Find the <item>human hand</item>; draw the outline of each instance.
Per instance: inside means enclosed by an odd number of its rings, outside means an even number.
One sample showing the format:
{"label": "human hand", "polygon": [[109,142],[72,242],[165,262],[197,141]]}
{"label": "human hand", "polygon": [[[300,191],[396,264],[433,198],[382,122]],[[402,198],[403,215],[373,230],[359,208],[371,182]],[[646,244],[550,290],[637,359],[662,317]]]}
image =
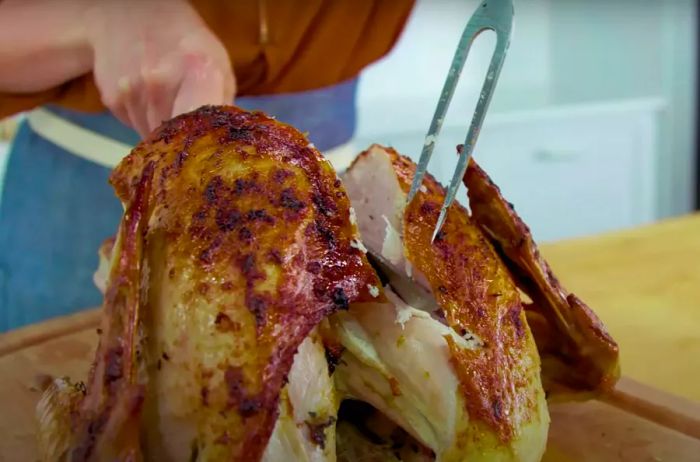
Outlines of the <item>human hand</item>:
{"label": "human hand", "polygon": [[87,37],[93,51],[93,73],[103,103],[123,122],[131,126],[144,138],[164,120],[206,104],[230,104],[235,94],[235,79],[229,57],[224,47],[186,0],[102,0],[91,4],[86,11]]}

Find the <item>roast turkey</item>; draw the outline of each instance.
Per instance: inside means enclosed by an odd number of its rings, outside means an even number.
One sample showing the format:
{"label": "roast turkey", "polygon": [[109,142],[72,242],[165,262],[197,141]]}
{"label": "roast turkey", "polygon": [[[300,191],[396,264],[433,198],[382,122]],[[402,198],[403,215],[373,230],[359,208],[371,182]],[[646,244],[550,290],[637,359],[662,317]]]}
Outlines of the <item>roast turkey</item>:
{"label": "roast turkey", "polygon": [[[56,378],[37,406],[41,460],[274,461],[468,460],[537,461],[545,449],[549,419],[545,396],[601,393],[617,379],[617,346],[586,304],[563,290],[539,256],[528,231],[485,174],[472,162],[466,176],[472,213],[455,203],[434,243],[429,240],[445,190],[429,175],[415,200],[406,206],[406,194],[416,165],[392,150],[375,145],[360,155],[341,179],[302,133],[263,114],[230,107],[204,107],[166,122],[117,166],[110,179],[125,211],[115,238],[104,243],[95,283],[104,291],[99,345],[86,383]],[[532,300],[523,303],[521,290]]]}

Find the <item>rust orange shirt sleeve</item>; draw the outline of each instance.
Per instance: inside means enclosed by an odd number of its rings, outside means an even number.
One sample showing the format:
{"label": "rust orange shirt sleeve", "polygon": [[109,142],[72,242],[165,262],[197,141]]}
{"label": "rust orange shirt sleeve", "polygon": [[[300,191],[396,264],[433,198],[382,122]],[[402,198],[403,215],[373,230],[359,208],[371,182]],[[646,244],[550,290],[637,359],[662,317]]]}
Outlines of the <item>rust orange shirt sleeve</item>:
{"label": "rust orange shirt sleeve", "polygon": [[[331,85],[356,76],[364,67],[385,55],[395,44],[411,11],[414,0],[251,0],[231,2],[220,0],[190,0],[196,9],[226,47],[233,64],[238,84],[238,95],[251,95],[305,91]],[[92,77],[88,74],[46,91],[29,94],[16,94],[0,93],[0,118],[47,103],[53,103],[78,110],[93,111],[104,109]]]}

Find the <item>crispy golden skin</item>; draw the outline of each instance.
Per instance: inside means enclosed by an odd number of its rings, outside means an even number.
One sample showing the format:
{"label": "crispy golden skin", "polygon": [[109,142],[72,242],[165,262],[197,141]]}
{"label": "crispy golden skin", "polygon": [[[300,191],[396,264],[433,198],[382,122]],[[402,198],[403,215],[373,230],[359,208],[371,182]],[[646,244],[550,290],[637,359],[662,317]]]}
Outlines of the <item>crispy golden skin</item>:
{"label": "crispy golden skin", "polygon": [[110,179],[126,210],[114,245],[105,296],[102,335],[87,388],[67,446],[72,460],[141,459],[258,460],[264,451],[278,415],[278,400],[298,346],[324,317],[355,302],[374,300],[367,288],[380,284],[362,252],[352,244],[357,232],[349,217],[349,201],[334,171],[301,133],[260,113],[249,113],[233,107],[204,107],[167,122],[118,165]]}
{"label": "crispy golden skin", "polygon": [[474,220],[499,250],[521,289],[532,299],[533,303],[528,309],[528,320],[533,329],[543,363],[543,377],[546,391],[567,394],[575,393],[584,396],[611,389],[616,383],[620,373],[618,346],[593,311],[575,295],[567,292],[555,277],[546,261],[541,257],[528,228],[514,211],[513,206],[504,199],[499,189],[482,169],[472,159],[464,178]]}

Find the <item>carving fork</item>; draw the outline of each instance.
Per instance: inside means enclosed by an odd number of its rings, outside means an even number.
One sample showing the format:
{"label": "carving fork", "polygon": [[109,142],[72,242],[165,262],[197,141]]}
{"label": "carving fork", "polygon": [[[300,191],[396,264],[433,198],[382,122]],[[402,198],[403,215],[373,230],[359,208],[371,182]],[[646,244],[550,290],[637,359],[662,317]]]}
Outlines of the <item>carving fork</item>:
{"label": "carving fork", "polygon": [[501,70],[510,41],[514,11],[512,0],[484,0],[471,17],[461,37],[424,143],[416,172],[407,199],[407,204],[412,201],[421,185],[444,119],[472,43],[477,36],[486,30],[493,30],[496,34],[497,42],[465,141],[452,179],[435,228],[431,242],[442,228],[447,212],[454,199],[465,173]]}

